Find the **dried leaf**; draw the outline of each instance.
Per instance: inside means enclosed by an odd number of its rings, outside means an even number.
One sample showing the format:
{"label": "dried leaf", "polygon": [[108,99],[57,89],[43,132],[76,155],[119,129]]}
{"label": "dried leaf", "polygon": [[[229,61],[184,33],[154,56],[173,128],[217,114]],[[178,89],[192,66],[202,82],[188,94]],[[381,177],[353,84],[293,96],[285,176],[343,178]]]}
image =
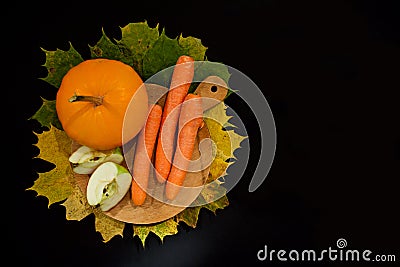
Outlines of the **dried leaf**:
{"label": "dried leaf", "polygon": [[75,185],[74,189],[72,193],[62,205],[65,206],[66,210],[66,219],[69,220],[75,220],[79,221],[86,217],[90,214],[93,213],[93,208],[89,205],[87,201],[86,196],[81,190],[78,185]]}
{"label": "dried leaf", "polygon": [[148,236],[151,232],[153,233],[160,238],[162,242],[166,236],[176,234],[178,231],[177,226],[178,228],[178,223],[172,218],[167,220],[160,223],[148,225],[133,225],[134,235],[134,236],[138,236],[144,246],[145,245],[145,241]]}
{"label": "dried leaf", "polygon": [[229,205],[229,203],[228,199],[226,195],[223,195],[223,196],[215,201],[212,202],[205,205],[204,208],[205,208],[215,213],[217,209],[223,209]]}
{"label": "dried leaf", "polygon": [[204,208],[211,211],[215,214],[217,209],[223,209],[229,205],[228,199],[226,195],[226,189],[221,185],[217,183],[213,183],[205,186],[201,193],[195,201],[199,203],[210,202],[204,205],[189,207],[185,209],[177,215],[175,216],[178,223],[183,222],[190,227],[195,228],[197,224],[199,217],[200,209]]}
{"label": "dried leaf", "polygon": [[64,131],[58,129],[53,126],[51,126],[49,131],[45,131],[41,134],[36,134],[38,138],[38,143],[35,145],[41,150],[37,157],[54,164],[56,168],[44,173],[39,173],[39,176],[32,187],[27,189],[36,191],[38,195],[47,197],[49,201],[49,206],[54,203],[64,200],[71,194],[74,188],[73,185],[73,175],[71,167],[68,160],[71,144],[71,139],[66,135]]}
{"label": "dried leaf", "polygon": [[125,223],[114,219],[106,215],[100,210],[89,205],[87,201],[86,196],[81,190],[79,186],[75,185],[74,191],[62,205],[66,207],[66,216],[67,220],[75,220],[79,221],[86,217],[92,213],[94,213],[95,219],[95,227],[96,231],[100,233],[102,237],[104,242],[110,241],[113,237],[118,235],[123,236],[123,232],[125,225]]}
{"label": "dried leaf", "polygon": [[197,207],[189,207],[185,209],[177,215],[176,216],[177,222],[183,222],[189,226],[193,228],[195,228],[197,224],[198,219],[200,210],[202,208],[199,206],[195,206]]}
{"label": "dried leaf", "polygon": [[225,130],[224,128],[233,125],[228,121],[233,117],[228,115],[226,111],[227,107],[223,101],[213,108],[206,111],[204,120],[209,130],[211,138],[215,144],[217,148],[216,156],[213,162],[210,167],[209,181],[212,181],[226,175],[226,171],[229,165],[233,163],[230,159],[235,159],[234,151],[239,148],[242,141],[247,138],[236,133],[233,129],[229,130]]}
{"label": "dried leaf", "polygon": [[[219,154],[217,151],[217,155],[216,157],[211,164],[208,178],[207,183],[211,182],[217,179],[226,175],[227,173],[227,168],[234,162],[226,162],[223,157],[219,157],[218,154]],[[222,155],[224,154],[222,153],[221,153]]]}
{"label": "dried leaf", "polygon": [[210,183],[205,185],[201,192],[201,195],[203,198],[207,203],[211,203],[213,200],[218,199],[225,195],[226,195],[226,188],[221,185],[222,184],[216,183]]}
{"label": "dried leaf", "polygon": [[114,237],[118,235],[122,236],[123,238],[123,232],[125,225],[125,223],[121,221],[116,220],[106,215],[99,209],[94,209],[95,219],[95,227],[96,231],[100,233],[102,237],[104,242],[108,242],[109,241]]}

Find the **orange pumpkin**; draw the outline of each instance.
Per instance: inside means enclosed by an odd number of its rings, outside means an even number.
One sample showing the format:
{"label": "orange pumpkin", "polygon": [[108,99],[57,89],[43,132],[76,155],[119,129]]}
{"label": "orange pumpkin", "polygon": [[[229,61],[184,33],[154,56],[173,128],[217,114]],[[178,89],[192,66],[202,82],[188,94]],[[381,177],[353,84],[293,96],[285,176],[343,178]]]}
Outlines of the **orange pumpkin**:
{"label": "orange pumpkin", "polygon": [[[97,150],[105,150],[114,148],[122,145],[122,139],[127,140],[136,136],[144,125],[147,116],[148,108],[148,97],[142,80],[135,70],[130,66],[119,61],[107,59],[89,59],[71,68],[63,78],[62,82],[56,96],[56,108],[58,117],[62,125],[64,130],[69,137],[79,143]],[[129,112],[134,112],[135,121],[129,122],[129,136],[122,136],[124,121],[124,117],[129,104]],[[128,132],[124,130],[124,135]]]}

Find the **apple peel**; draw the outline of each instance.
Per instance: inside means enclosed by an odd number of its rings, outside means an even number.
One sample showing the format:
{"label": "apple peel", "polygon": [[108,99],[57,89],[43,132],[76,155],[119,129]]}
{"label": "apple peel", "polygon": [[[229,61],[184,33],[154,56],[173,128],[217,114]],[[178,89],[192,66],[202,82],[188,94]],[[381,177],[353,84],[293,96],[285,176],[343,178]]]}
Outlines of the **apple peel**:
{"label": "apple peel", "polygon": [[120,202],[130,188],[132,177],[128,170],[124,167],[120,165],[113,162],[105,162],[100,165],[92,174],[89,179],[87,187],[87,198],[89,205],[95,206],[99,205],[102,211],[108,211]]}
{"label": "apple peel", "polygon": [[104,151],[98,151],[94,149],[90,148],[86,146],[81,146],[74,152],[73,152],[69,158],[69,160],[73,165],[73,172],[80,174],[90,174],[100,165],[105,162],[113,162],[118,164],[122,163],[124,159],[121,151],[120,146],[112,150]]}

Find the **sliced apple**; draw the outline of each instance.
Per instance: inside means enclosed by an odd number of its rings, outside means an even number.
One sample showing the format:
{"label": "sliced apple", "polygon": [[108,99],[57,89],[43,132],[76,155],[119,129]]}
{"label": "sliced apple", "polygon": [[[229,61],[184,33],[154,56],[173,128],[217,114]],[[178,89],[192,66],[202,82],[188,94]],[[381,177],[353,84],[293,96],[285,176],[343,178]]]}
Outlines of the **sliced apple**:
{"label": "sliced apple", "polygon": [[93,149],[86,146],[81,146],[69,157],[69,161],[73,164],[73,172],[80,174],[90,174],[101,164],[105,162],[114,162],[120,164],[123,160],[123,156],[119,147],[112,150],[102,151],[98,151]]}
{"label": "sliced apple", "polygon": [[93,206],[100,205],[101,211],[108,211],[120,202],[129,190],[132,181],[132,177],[128,170],[124,167],[120,165],[113,162],[105,162],[100,165],[92,174],[89,179],[87,187],[87,199],[89,204]]}

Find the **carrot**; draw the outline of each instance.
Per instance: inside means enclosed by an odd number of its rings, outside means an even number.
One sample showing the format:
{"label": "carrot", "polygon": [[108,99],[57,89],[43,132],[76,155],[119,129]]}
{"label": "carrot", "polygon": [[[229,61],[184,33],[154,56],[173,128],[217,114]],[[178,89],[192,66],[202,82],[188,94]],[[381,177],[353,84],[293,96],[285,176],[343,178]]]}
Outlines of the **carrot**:
{"label": "carrot", "polygon": [[150,109],[146,123],[144,127],[139,134],[135,152],[133,171],[133,176],[134,178],[131,185],[131,198],[134,204],[139,206],[143,204],[146,198],[147,194],[143,189],[147,189],[150,170],[150,166],[154,148],[159,130],[160,122],[161,122],[162,110],[161,105],[155,104],[150,107]]}
{"label": "carrot", "polygon": [[166,199],[173,200],[177,195],[185,179],[189,164],[193,154],[198,130],[203,125],[201,96],[192,94],[188,94],[185,99],[180,112],[179,121],[178,144],[174,154],[173,163],[167,181],[165,191]]}
{"label": "carrot", "polygon": [[[161,123],[159,136],[157,143],[155,159],[155,168],[157,172],[156,176],[159,182],[162,183],[166,181],[172,165],[172,158],[174,151],[175,141],[175,135],[179,117],[179,109],[187,94],[194,75],[194,59],[189,56],[180,56],[177,61],[172,75],[170,87],[165,101]],[[175,112],[171,112],[176,108]]]}

